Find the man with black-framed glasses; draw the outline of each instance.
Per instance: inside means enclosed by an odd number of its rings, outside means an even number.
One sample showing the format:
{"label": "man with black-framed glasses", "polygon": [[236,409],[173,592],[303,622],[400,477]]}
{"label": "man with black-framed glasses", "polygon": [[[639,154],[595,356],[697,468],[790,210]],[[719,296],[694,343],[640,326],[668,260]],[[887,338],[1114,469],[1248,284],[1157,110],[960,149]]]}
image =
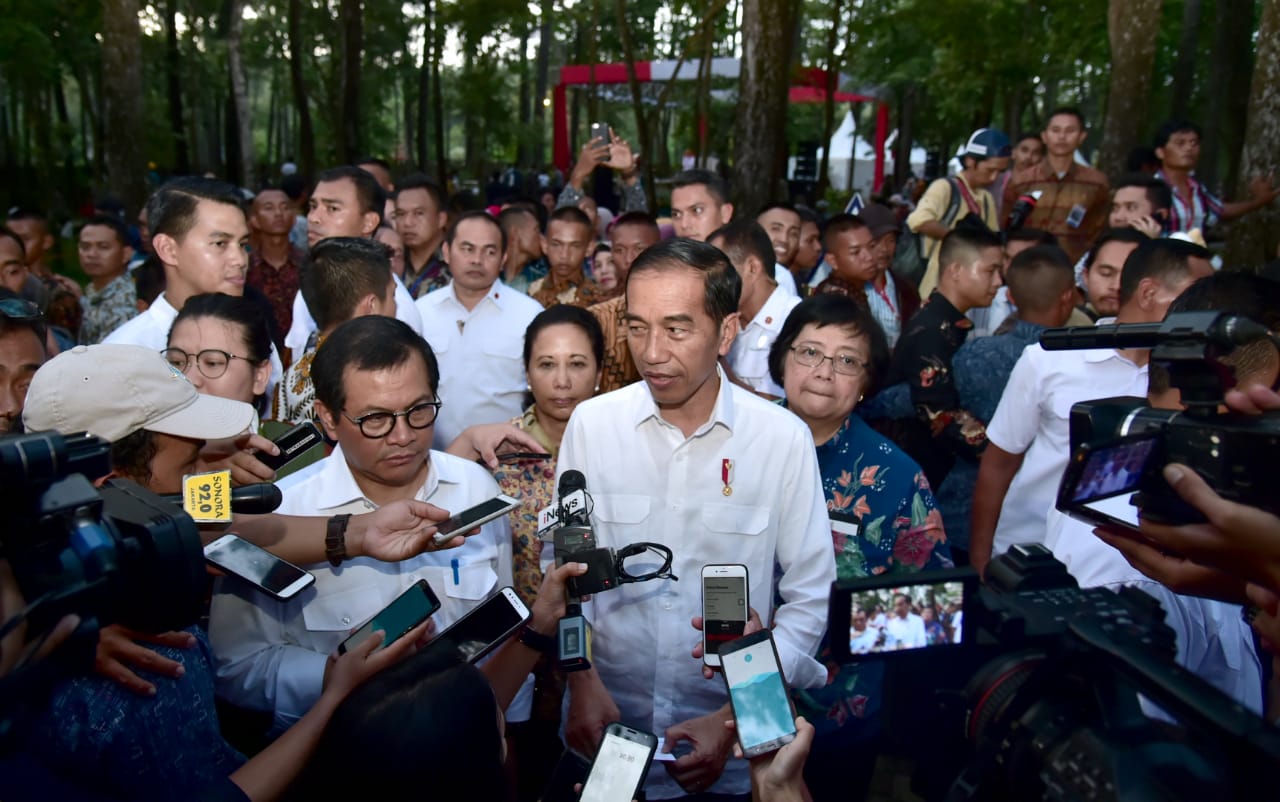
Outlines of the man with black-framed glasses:
{"label": "man with black-framed glasses", "polygon": [[[430,449],[440,405],[438,363],[428,343],[402,321],[377,315],[357,317],[338,326],[316,353],[311,370],[317,417],[337,446],[328,457],[279,483],[284,497],[278,512],[296,515],[337,516],[362,513],[401,499],[418,499],[457,513],[500,493],[490,474],[475,463]],[[218,662],[218,694],[242,707],[273,712],[277,726],[287,726],[306,712],[323,691],[327,656],[356,628],[420,579],[426,579],[443,605],[432,619],[438,632],[448,626],[496,590],[512,583],[511,531],[505,517],[485,525],[461,547],[389,564],[360,557],[343,562],[339,570],[325,564],[306,566],[316,578],[314,588],[287,602],[278,602],[238,583],[227,582],[215,590],[209,633]],[[531,687],[514,702],[507,718],[527,718]]]}
{"label": "man with black-framed glasses", "polygon": [[42,314],[36,304],[18,297],[16,293],[0,289],[0,435],[22,431],[22,415],[28,388],[35,373],[47,358],[46,339],[47,331]]}

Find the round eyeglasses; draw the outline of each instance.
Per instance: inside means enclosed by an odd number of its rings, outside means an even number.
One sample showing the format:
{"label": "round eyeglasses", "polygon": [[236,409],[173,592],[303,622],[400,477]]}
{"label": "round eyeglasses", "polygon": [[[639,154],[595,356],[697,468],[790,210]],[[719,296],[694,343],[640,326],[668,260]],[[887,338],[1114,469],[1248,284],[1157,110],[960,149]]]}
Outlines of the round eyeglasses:
{"label": "round eyeglasses", "polygon": [[438,401],[422,402],[400,412],[375,412],[366,414],[357,418],[353,418],[343,413],[344,417],[357,426],[366,438],[375,439],[387,436],[394,429],[397,419],[403,417],[410,428],[420,430],[431,426],[435,421],[442,403]]}
{"label": "round eyeglasses", "polygon": [[231,361],[237,359],[252,363],[252,360],[217,349],[206,349],[194,354],[186,352],[182,349],[174,347],[162,350],[161,354],[171,366],[185,374],[190,366],[193,359],[199,372],[208,379],[215,379],[224,375]]}
{"label": "round eyeglasses", "polygon": [[811,346],[797,346],[790,349],[797,363],[807,367],[819,367],[825,360],[830,360],[836,373],[853,376],[862,376],[866,371],[869,364],[848,353],[839,353],[833,356],[824,355],[817,349]]}

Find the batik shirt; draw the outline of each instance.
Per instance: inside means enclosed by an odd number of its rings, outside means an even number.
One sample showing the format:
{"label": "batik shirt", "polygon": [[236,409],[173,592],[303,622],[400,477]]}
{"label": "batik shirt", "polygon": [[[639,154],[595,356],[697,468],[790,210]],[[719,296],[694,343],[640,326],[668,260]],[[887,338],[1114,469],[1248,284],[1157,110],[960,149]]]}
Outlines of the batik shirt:
{"label": "batik shirt", "polygon": [[[943,522],[924,472],[911,458],[852,413],[836,436],[816,448],[827,510],[856,518],[860,524],[857,536],[832,531],[838,580],[953,567]],[[838,666],[830,660],[829,647],[825,643],[820,657],[828,666],[830,680],[824,688],[794,692],[798,713],[805,716],[822,735],[841,731],[840,737],[854,740],[871,735],[877,724],[883,674],[883,662]]]}
{"label": "batik shirt", "polygon": [[267,262],[260,251],[250,253],[249,267],[246,276],[246,284],[258,288],[269,301],[279,332],[288,332],[292,326],[294,298],[300,288],[300,268],[305,258],[304,252],[297,248],[290,246],[287,258],[283,265],[275,266]]}
{"label": "batik shirt", "polygon": [[136,290],[132,276],[127,272],[112,280],[99,291],[90,284],[86,286],[81,301],[83,316],[80,328],[79,343],[85,345],[98,344],[110,333],[138,314]]}

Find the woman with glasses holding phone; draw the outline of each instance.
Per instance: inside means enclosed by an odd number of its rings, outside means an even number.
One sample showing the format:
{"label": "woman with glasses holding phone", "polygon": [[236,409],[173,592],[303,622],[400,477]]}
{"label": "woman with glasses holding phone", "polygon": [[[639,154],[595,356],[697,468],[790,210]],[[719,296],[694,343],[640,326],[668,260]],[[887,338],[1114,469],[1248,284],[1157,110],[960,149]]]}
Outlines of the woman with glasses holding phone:
{"label": "woman with glasses holding phone", "polygon": [[[845,295],[823,294],[806,299],[792,310],[769,354],[769,370],[774,381],[785,388],[785,405],[809,426],[816,446],[824,494],[831,519],[838,580],[952,566],[941,517],[922,469],[899,448],[869,427],[855,412],[856,404],[876,390],[888,367],[889,350],[883,330],[867,310]],[[839,667],[829,663],[831,680],[825,688],[795,692],[796,710],[818,729],[806,769],[806,780],[815,800],[861,798],[874,766],[876,751],[871,743],[878,734],[883,663]]]}

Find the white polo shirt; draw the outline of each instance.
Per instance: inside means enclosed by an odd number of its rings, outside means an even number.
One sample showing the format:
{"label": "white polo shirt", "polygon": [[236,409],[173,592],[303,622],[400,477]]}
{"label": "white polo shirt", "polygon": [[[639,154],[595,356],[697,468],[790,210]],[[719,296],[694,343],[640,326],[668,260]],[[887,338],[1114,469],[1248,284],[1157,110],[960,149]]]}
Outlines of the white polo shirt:
{"label": "white polo shirt", "polygon": [[[748,566],[749,603],[772,628],[785,676],[794,688],[820,687],[826,683],[826,669],[813,657],[826,627],[828,597],[835,574],[834,552],[814,444],[805,424],[780,407],[728,382],[718,370],[719,389],[712,417],[690,437],[663,419],[644,381],[583,402],[572,414],[559,453],[558,471],[581,470],[594,505],[592,519],[599,544],[617,549],[640,540],[661,543],[672,549],[675,580],[663,579],[627,585],[594,596],[583,608],[594,627],[593,664],[628,725],[654,732],[721,708],[728,700],[724,682],[706,680],[690,652],[698,637],[689,620],[701,614],[700,571],[706,564],[735,563]],[[707,792],[737,794],[751,790],[747,763],[730,760],[722,777]],[[651,800],[685,795],[659,764],[649,774],[645,792]],[[774,609],[775,589],[783,604]]]}
{"label": "white polo shirt", "polygon": [[[210,641],[217,661],[217,694],[242,707],[274,712],[277,725],[288,726],[306,713],[320,696],[326,660],[351,631],[375,615],[420,578],[427,580],[443,606],[431,617],[439,633],[495,591],[512,583],[512,541],[507,517],[486,524],[460,548],[423,554],[396,564],[365,557],[348,560],[335,569],[326,562],[303,566],[315,576],[315,583],[289,601],[279,601],[232,577],[216,581],[209,626]],[[339,445],[328,458],[281,483],[283,500],[277,514],[330,516],[342,513],[360,514],[377,508],[360,491]],[[455,513],[500,493],[490,473],[474,463],[432,450],[428,475],[416,498]]]}
{"label": "white polo shirt", "polygon": [[1016,544],[1045,543],[1046,517],[1054,507],[1058,486],[1070,456],[1069,418],[1073,404],[1092,399],[1122,396],[1147,397],[1148,368],[1137,366],[1111,349],[1048,352],[1037,344],[1026,347],[1014,368],[986,433],[990,442],[1009,453],[1026,455],[1005,496],[995,534],[992,556],[997,556]]}
{"label": "white polo shirt", "polygon": [[729,364],[736,375],[756,391],[779,397],[785,396],[783,388],[774,382],[769,374],[768,361],[769,353],[788,315],[801,300],[796,296],[788,295],[781,286],[777,286],[752,320],[744,325],[732,344],[728,357]]}
{"label": "white polo shirt", "polygon": [[425,295],[416,302],[424,322],[423,333],[439,361],[439,395],[442,405],[435,427],[435,447],[444,450],[467,426],[508,421],[522,413],[527,386],[523,360],[524,335],[529,323],[544,309],[538,302],[508,287],[499,280],[494,283],[485,297],[470,311],[459,301],[453,283]]}
{"label": "white polo shirt", "polygon": [[[292,308],[293,315],[291,326],[285,337],[285,346],[291,349],[295,362],[303,354],[310,335],[317,330],[318,326],[310,312],[300,291],[294,297]],[[418,310],[414,305],[414,300],[399,277],[392,274],[397,286],[394,295],[396,306],[395,317],[408,325],[419,334],[423,333],[422,320]]]}
{"label": "white polo shirt", "polygon": [[[146,310],[122,324],[114,330],[102,341],[105,344],[139,345],[159,352],[167,347],[170,330],[179,313],[168,301],[163,291]],[[274,344],[272,344],[270,356],[271,372],[265,394],[268,399],[274,398],[275,387],[283,375],[283,366]],[[270,412],[270,404],[268,404],[268,417]]]}

